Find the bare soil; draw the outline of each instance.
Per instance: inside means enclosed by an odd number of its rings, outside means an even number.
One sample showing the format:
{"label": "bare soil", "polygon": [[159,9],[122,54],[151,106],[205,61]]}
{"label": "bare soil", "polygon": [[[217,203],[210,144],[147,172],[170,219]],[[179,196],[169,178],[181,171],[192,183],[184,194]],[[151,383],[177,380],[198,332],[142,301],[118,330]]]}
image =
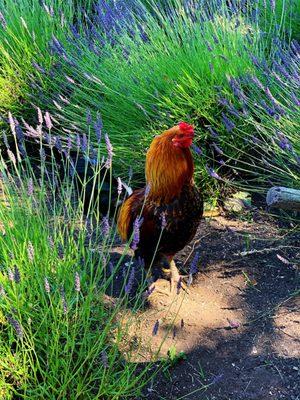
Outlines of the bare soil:
{"label": "bare soil", "polygon": [[[257,214],[249,221],[220,217],[203,220],[194,241],[175,257],[181,271],[188,270],[190,262],[196,251],[200,251],[199,271],[187,294],[184,290],[170,297],[158,292],[162,289],[169,289],[168,281],[161,279],[156,282],[155,289],[149,299],[149,306],[141,311],[137,323],[131,327],[131,342],[140,343],[136,361],[141,363],[149,361],[158,355],[164,368],[148,386],[143,397],[152,400],[164,399],[215,400],[300,400],[300,315],[299,278],[300,242],[299,233],[282,231],[270,217]],[[169,367],[170,359],[168,355],[170,348],[184,356]],[[158,320],[159,326],[157,334],[153,336],[153,327]]]}

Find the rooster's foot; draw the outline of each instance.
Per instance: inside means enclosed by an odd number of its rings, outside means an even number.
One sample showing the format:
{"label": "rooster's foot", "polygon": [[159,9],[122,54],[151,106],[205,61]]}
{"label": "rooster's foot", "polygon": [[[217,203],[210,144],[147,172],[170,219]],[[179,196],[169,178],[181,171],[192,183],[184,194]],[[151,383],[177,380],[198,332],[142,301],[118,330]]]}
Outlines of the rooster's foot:
{"label": "rooster's foot", "polygon": [[168,269],[162,268],[163,273],[167,276],[170,281],[170,290],[171,294],[175,293],[179,294],[181,290],[184,290],[187,294],[188,290],[187,286],[183,280],[186,276],[184,276],[180,275],[175,263],[173,259],[169,264],[170,268]]}

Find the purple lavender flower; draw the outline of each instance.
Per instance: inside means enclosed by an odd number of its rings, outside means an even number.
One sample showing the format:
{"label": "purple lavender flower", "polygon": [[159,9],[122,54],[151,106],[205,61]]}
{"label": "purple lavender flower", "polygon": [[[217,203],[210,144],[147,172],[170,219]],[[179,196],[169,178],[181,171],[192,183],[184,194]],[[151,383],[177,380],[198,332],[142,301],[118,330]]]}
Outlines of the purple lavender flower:
{"label": "purple lavender flower", "polygon": [[34,188],[33,190],[33,181],[31,177],[28,181],[27,195],[30,197],[32,196],[33,192]]}
{"label": "purple lavender flower", "polygon": [[21,277],[20,272],[17,266],[15,264],[14,269],[14,282],[16,283],[20,283],[21,279]]}
{"label": "purple lavender flower", "polygon": [[15,132],[16,132],[16,136],[18,141],[23,142],[24,140],[24,134],[22,129],[19,123],[16,123]]}
{"label": "purple lavender flower", "polygon": [[0,285],[0,297],[4,297],[6,295],[5,290],[1,284]]}
{"label": "purple lavender flower", "polygon": [[87,78],[89,80],[93,81],[92,76],[89,74],[85,72],[83,74],[85,78]]}
{"label": "purple lavender flower", "polygon": [[206,169],[208,173],[212,178],[220,180],[222,179],[216,172],[213,168],[206,166]]}
{"label": "purple lavender flower", "polygon": [[76,25],[72,25],[71,24],[70,29],[75,39],[79,40],[80,38],[80,36]]}
{"label": "purple lavender flower", "polygon": [[11,162],[14,164],[16,164],[16,159],[14,153],[9,149],[7,149],[7,153]]}
{"label": "purple lavender flower", "polygon": [[240,99],[244,98],[245,96],[243,92],[240,84],[238,80],[234,78],[229,78],[229,87],[230,85],[232,92],[233,90],[234,95]]}
{"label": "purple lavender flower", "polygon": [[278,116],[282,116],[286,114],[285,110],[277,103],[274,103],[274,109],[277,111],[278,115]]}
{"label": "purple lavender flower", "polygon": [[212,52],[213,49],[212,48],[209,42],[207,41],[205,41],[206,46],[208,51],[211,52]]}
{"label": "purple lavender flower", "polygon": [[15,125],[16,127],[14,119],[10,111],[8,114],[8,116],[10,127],[10,128],[13,134],[15,134]]}
{"label": "purple lavender flower", "polygon": [[31,241],[28,242],[27,252],[29,261],[33,262],[35,253],[33,245]]}
{"label": "purple lavender flower", "polygon": [[131,293],[134,281],[135,272],[135,268],[134,265],[131,269],[131,270],[127,284],[125,286],[125,292],[126,294],[130,294]]}
{"label": "purple lavender flower", "polygon": [[251,139],[254,144],[257,144],[261,142],[259,138],[257,138],[254,134],[253,136],[252,134]]}
{"label": "purple lavender flower", "polygon": [[78,152],[80,150],[81,144],[81,139],[79,134],[77,134],[76,137],[76,145]]}
{"label": "purple lavender flower", "polygon": [[44,120],[45,118],[46,127],[50,130],[51,130],[53,126],[50,114],[48,111],[45,113]]}
{"label": "purple lavender flower", "polygon": [[161,214],[161,225],[162,229],[165,229],[167,225],[166,216],[166,214],[167,213],[163,212]]}
{"label": "purple lavender flower", "polygon": [[198,266],[200,255],[200,254],[201,253],[197,252],[192,260],[190,267],[189,277],[187,285],[190,286],[193,282],[193,275],[195,275],[198,271]]}
{"label": "purple lavender flower", "polygon": [[273,64],[277,71],[279,71],[282,76],[284,77],[288,80],[292,79],[291,78],[290,74],[289,73],[283,65],[281,65],[275,60],[273,63]]}
{"label": "purple lavender flower", "polygon": [[8,314],[7,319],[10,324],[15,330],[18,338],[21,339],[23,338],[23,331],[21,326],[19,322],[10,315],[9,316]]}
{"label": "purple lavender flower", "polygon": [[61,56],[65,55],[65,51],[62,45],[57,38],[53,35],[52,36],[52,40],[50,44],[50,47],[53,52],[56,53]]}
{"label": "purple lavender flower", "polygon": [[88,150],[88,142],[86,134],[84,134],[82,135],[81,144],[81,149],[83,153],[86,153]]}
{"label": "purple lavender flower", "polygon": [[202,156],[203,154],[202,150],[197,146],[195,144],[191,144],[193,145],[191,146],[193,150],[194,150],[197,155]]}
{"label": "purple lavender flower", "polygon": [[62,144],[60,138],[57,136],[55,139],[55,146],[59,152],[62,152]]}
{"label": "purple lavender flower", "polygon": [[240,113],[234,106],[230,105],[229,104],[228,109],[229,113],[238,118],[240,118],[241,114],[240,116]]}
{"label": "purple lavender flower", "polygon": [[7,26],[7,25],[4,15],[0,12],[0,23],[5,30]]}
{"label": "purple lavender flower", "polygon": [[276,113],[276,111],[271,107],[267,104],[265,100],[261,100],[260,102],[262,106],[266,112],[269,116],[274,117]]}
{"label": "purple lavender flower", "polygon": [[173,336],[172,334],[173,339],[175,339],[177,334],[177,329],[175,325],[173,328]]}
{"label": "purple lavender flower", "polygon": [[212,34],[212,37],[215,44],[219,44],[219,41],[216,35],[214,34]]}
{"label": "purple lavender flower", "polygon": [[291,42],[291,46],[296,55],[300,53],[300,45],[298,41],[294,39]]}
{"label": "purple lavender flower", "polygon": [[39,124],[41,124],[42,126],[43,122],[43,115],[41,110],[38,106],[37,108],[38,116],[38,120]]}
{"label": "purple lavender flower", "polygon": [[156,336],[158,332],[159,326],[159,320],[156,320],[156,321],[153,328],[152,333],[153,336]]}
{"label": "purple lavender flower", "polygon": [[189,273],[193,275],[197,273],[198,271],[198,265],[200,257],[200,253],[198,252],[197,251],[193,258],[190,265],[190,269]]}
{"label": "purple lavender flower", "polygon": [[182,287],[182,278],[180,277],[177,283],[177,288],[176,286],[177,290],[177,296],[179,294]]}
{"label": "purple lavender flower", "polygon": [[90,109],[87,109],[86,114],[86,120],[88,125],[91,125],[92,124],[92,120],[91,111]]}
{"label": "purple lavender flower", "polygon": [[67,142],[67,153],[69,154],[72,148],[72,138],[70,137],[68,137]]}
{"label": "purple lavender flower", "polygon": [[36,128],[35,132],[36,132],[37,137],[42,137],[42,126],[40,125],[39,124]]}
{"label": "purple lavender flower", "polygon": [[53,16],[53,9],[51,6],[52,10],[51,11],[49,7],[46,3],[45,5],[45,2],[42,2],[42,4],[46,12],[51,16]]}
{"label": "purple lavender flower", "polygon": [[122,188],[123,190],[122,182],[120,177],[118,177],[117,180],[118,185],[117,189],[118,195],[119,197],[122,193]]}
{"label": "purple lavender flower", "polygon": [[46,154],[44,148],[40,148],[40,152],[39,150],[41,161],[43,163],[45,163],[46,159]]}
{"label": "purple lavender flower", "polygon": [[11,282],[14,282],[14,275],[13,271],[9,268],[8,269],[8,277]]}
{"label": "purple lavender flower", "polygon": [[279,140],[278,144],[281,149],[284,150],[292,151],[293,148],[289,140],[282,132],[278,131],[277,134],[277,136]]}
{"label": "purple lavender flower", "polygon": [[250,57],[254,65],[259,68],[260,66],[260,64],[257,58],[252,54],[251,53]]}
{"label": "purple lavender flower", "polygon": [[270,0],[270,6],[273,13],[275,10],[276,5],[276,1],[274,0]]}
{"label": "purple lavender flower", "polygon": [[65,74],[65,79],[66,77],[67,81],[73,84],[75,84],[75,81],[70,77],[66,75]]}
{"label": "purple lavender flower", "polygon": [[61,287],[60,292],[61,294],[61,298],[63,310],[64,314],[66,315],[68,311],[68,308],[66,300],[64,288],[62,287]]}
{"label": "purple lavender flower", "polygon": [[272,94],[268,86],[267,88],[266,86],[265,90],[264,90],[267,96],[271,101],[273,104],[277,104],[277,101]]}
{"label": "purple lavender flower", "polygon": [[151,184],[149,182],[146,186],[145,191],[145,198],[147,198],[150,192],[151,188]]}
{"label": "purple lavender flower", "polygon": [[229,105],[229,101],[225,98],[223,97],[219,97],[218,101],[219,103],[220,104],[226,107],[230,106]]}
{"label": "purple lavender flower", "polygon": [[138,263],[138,267],[140,270],[144,270],[145,268],[145,263],[144,259],[139,256],[137,261]]}
{"label": "purple lavender flower", "polygon": [[48,293],[49,295],[50,291],[50,285],[48,280],[46,276],[44,279],[44,286],[46,293]]}
{"label": "purple lavender flower", "polygon": [[131,245],[131,249],[135,251],[137,250],[139,241],[140,241],[140,228],[143,221],[143,218],[141,218],[137,217],[134,222],[133,227],[133,239]]}
{"label": "purple lavender flower", "polygon": [[235,128],[235,124],[223,113],[222,114],[222,120],[224,124],[227,131],[230,132]]}
{"label": "purple lavender flower", "polygon": [[108,358],[107,354],[105,350],[104,349],[101,353],[101,357],[102,363],[104,367],[104,368],[108,368],[109,367]]}
{"label": "purple lavender flower", "polygon": [[111,168],[112,162],[113,152],[113,148],[110,141],[109,137],[106,133],[105,135],[105,139],[107,151],[108,153],[108,157],[106,161],[105,166],[107,169]]}
{"label": "purple lavender flower", "polygon": [[295,93],[292,93],[291,96],[291,98],[293,102],[295,105],[300,107],[300,101],[297,97]]}
{"label": "purple lavender flower", "polygon": [[102,233],[104,237],[104,238],[108,237],[110,231],[110,227],[108,217],[106,216],[104,216],[102,220]]}
{"label": "purple lavender flower", "polygon": [[78,273],[79,272],[75,272],[75,291],[79,293],[81,289],[81,286],[80,277]]}
{"label": "purple lavender flower", "polygon": [[213,130],[211,126],[209,126],[207,127],[212,137],[218,138],[219,135]]}
{"label": "purple lavender flower", "polygon": [[22,143],[18,143],[18,149],[23,158],[25,158],[27,155],[26,150]]}
{"label": "purple lavender flower", "polygon": [[59,98],[66,104],[70,104],[70,101],[66,98],[61,95],[59,95]]}
{"label": "purple lavender flower", "polygon": [[212,143],[212,147],[215,149],[218,154],[222,155],[224,154],[223,150],[219,147],[218,147],[216,143]]}
{"label": "purple lavender flower", "polygon": [[153,293],[155,289],[155,285],[151,285],[151,286],[149,289],[148,287],[145,293],[145,298],[147,298]]}

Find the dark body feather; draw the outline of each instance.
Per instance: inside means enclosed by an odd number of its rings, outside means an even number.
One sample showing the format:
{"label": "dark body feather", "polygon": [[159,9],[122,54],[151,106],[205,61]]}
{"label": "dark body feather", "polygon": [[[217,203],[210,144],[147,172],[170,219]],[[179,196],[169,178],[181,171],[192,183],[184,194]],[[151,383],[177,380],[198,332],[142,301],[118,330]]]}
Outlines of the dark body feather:
{"label": "dark body feather", "polygon": [[[146,268],[151,262],[155,251],[158,245],[155,262],[159,262],[165,256],[173,256],[182,249],[192,240],[196,232],[203,213],[203,199],[197,188],[192,184],[187,184],[182,187],[180,194],[167,204],[162,204],[158,205],[150,199],[144,202],[145,189],[141,189],[134,192],[131,197],[133,201],[131,211],[129,229],[129,237],[132,233],[133,225],[134,220],[139,216],[143,207],[142,216],[143,220],[140,231],[140,240],[135,255],[144,259]],[[162,233],[162,218],[163,214],[165,215],[166,225]]]}

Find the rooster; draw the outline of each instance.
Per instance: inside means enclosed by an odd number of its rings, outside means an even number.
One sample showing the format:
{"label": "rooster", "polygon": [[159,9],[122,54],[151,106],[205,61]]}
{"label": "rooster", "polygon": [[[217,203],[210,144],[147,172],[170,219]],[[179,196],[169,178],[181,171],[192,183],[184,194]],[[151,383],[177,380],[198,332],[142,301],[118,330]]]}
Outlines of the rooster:
{"label": "rooster", "polygon": [[135,250],[135,257],[143,259],[147,270],[154,265],[158,265],[163,273],[170,279],[171,293],[182,285],[182,279],[174,261],[175,254],[185,247],[193,238],[196,232],[203,213],[203,199],[194,182],[194,164],[190,149],[194,136],[194,130],[193,126],[181,121],[179,124],[155,137],[151,144],[146,156],[145,174],[147,187],[135,190],[129,198],[124,202],[119,211],[117,224],[120,235],[123,241],[128,241],[132,236],[134,228],[139,221],[139,240]]}

